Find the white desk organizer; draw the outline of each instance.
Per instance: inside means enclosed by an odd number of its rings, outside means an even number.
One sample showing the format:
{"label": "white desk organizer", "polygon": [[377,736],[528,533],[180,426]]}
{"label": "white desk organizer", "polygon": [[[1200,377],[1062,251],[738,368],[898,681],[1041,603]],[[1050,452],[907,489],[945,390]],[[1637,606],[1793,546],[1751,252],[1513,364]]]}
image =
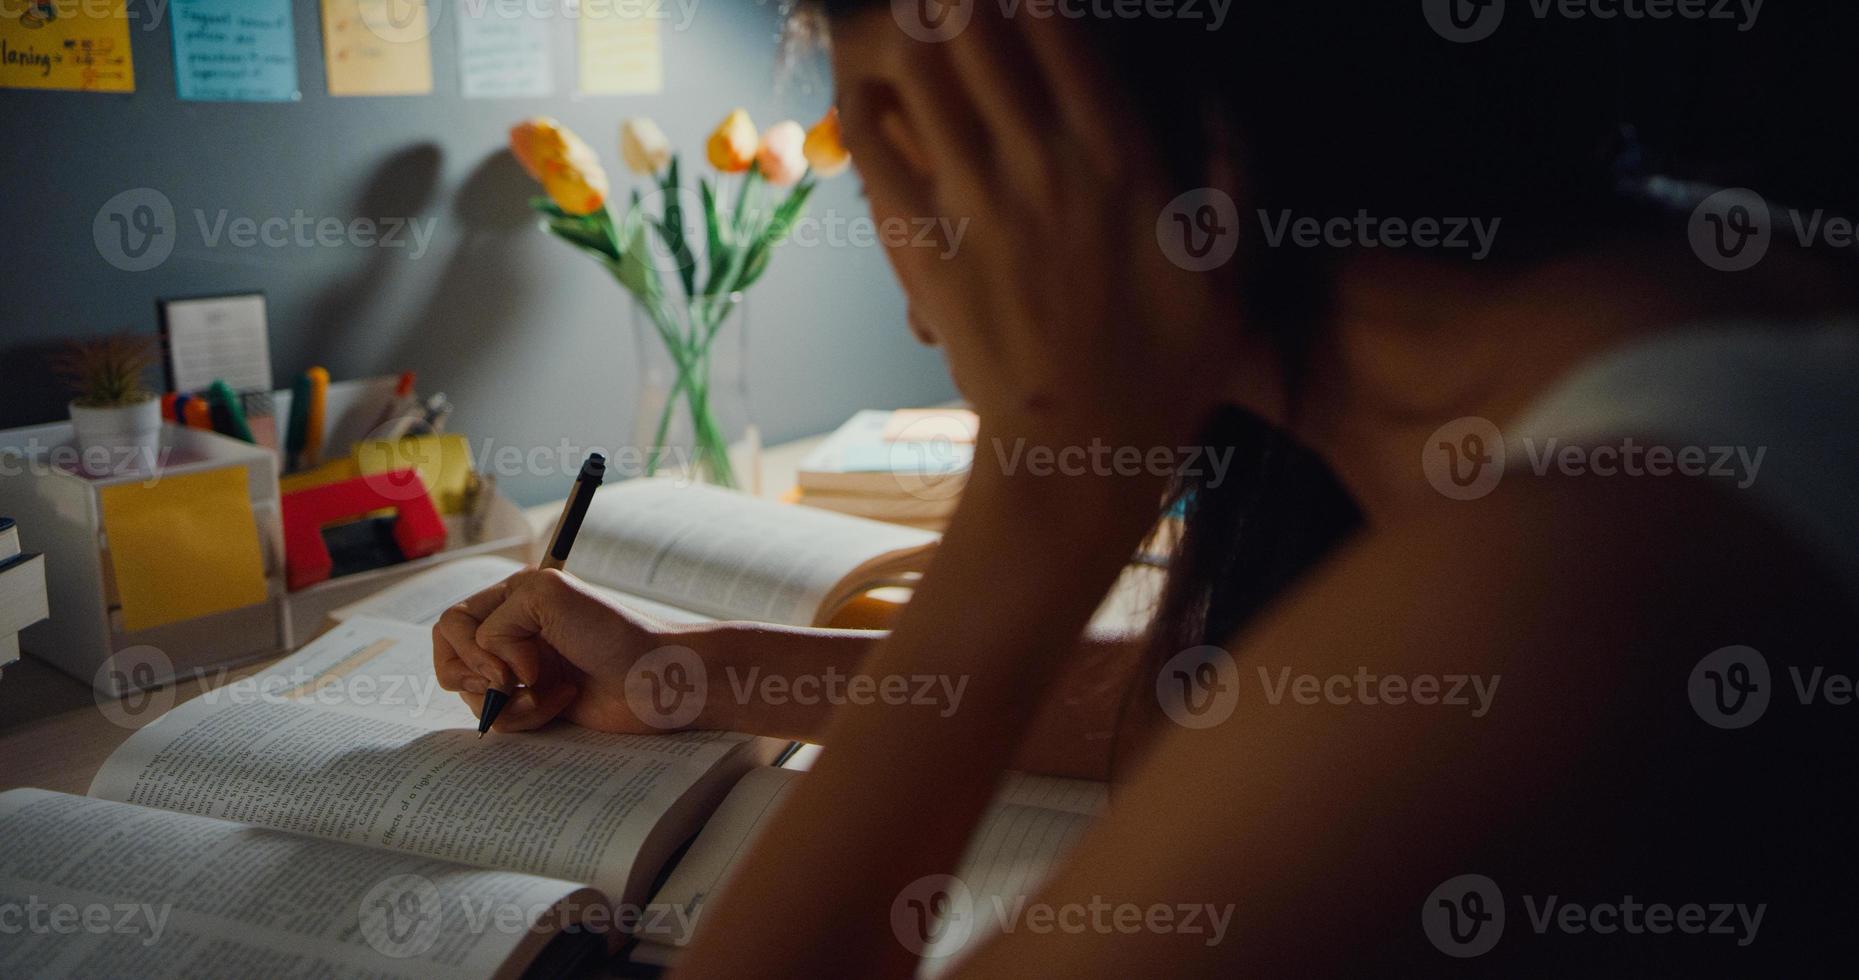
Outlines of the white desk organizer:
{"label": "white desk organizer", "polygon": [[[248,467],[253,515],[263,549],[268,598],[257,605],[133,632],[122,631],[120,611],[111,608],[111,578],[107,528],[102,526],[99,492],[103,487],[146,480],[146,474],[93,479],[53,464],[74,440],[70,424],[63,423],[0,432],[0,512],[18,520],[24,550],[45,552],[51,617],[19,635],[20,646],[109,697],[301,647],[323,629],[331,612],[448,560],[494,553],[531,563],[539,551],[522,510],[500,494],[493,494],[478,541],[468,541],[463,517],[447,516],[448,548],[427,558],[336,578],[293,592],[286,591],[277,457],[275,452],[209,432],[164,425],[165,476],[232,466]],[[328,427],[340,448],[349,432],[362,433],[379,407],[372,396],[391,394],[392,379],[331,386]],[[102,669],[115,653],[138,645],[160,649],[173,670],[124,678],[120,672]],[[279,417],[288,413],[288,393],[281,393]]]}
{"label": "white desk organizer", "polygon": [[[208,432],[163,426],[160,477],[167,478],[231,467],[244,467],[267,578],[267,598],[259,604],[129,632],[111,598],[113,578],[107,528],[103,524],[100,494],[106,487],[150,481],[146,472],[93,478],[71,469],[72,427],[67,423],[0,432],[0,510],[17,519],[24,550],[45,552],[50,618],[20,633],[21,647],[104,694],[118,697],[139,686],[153,686],[193,675],[199,670],[248,660],[279,650],[284,635],[282,537],[275,456],[267,450]],[[146,645],[160,650],[172,668],[127,679],[119,672],[103,669],[117,651]]]}

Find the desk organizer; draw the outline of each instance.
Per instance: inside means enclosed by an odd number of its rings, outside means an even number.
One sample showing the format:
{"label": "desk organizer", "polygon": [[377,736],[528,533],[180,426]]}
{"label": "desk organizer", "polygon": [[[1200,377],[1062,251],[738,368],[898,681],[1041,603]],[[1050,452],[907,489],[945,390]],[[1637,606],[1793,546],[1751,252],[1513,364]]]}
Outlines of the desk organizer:
{"label": "desk organizer", "polygon": [[[203,430],[163,426],[159,473],[90,477],[60,460],[72,456],[72,426],[65,423],[0,432],[0,512],[17,519],[24,550],[44,552],[50,618],[19,634],[20,647],[111,698],[296,648],[314,637],[325,626],[329,613],[447,560],[482,554],[502,554],[524,562],[535,560],[534,536],[521,510],[501,495],[492,494],[476,541],[469,541],[463,516],[444,517],[450,547],[427,557],[324,581],[295,592],[286,589],[278,462],[275,452]],[[177,554],[199,539],[205,552],[222,552],[223,537],[256,538],[260,588],[243,575],[251,601],[197,615],[173,615],[190,595],[185,576],[152,575],[128,553],[113,554],[111,516],[147,488],[182,487],[192,477],[210,480],[222,490],[242,479],[244,496],[229,527],[199,511],[188,516],[202,530],[161,551],[160,562],[186,564]],[[113,655],[135,647],[154,647],[163,656],[122,658],[138,665],[131,675],[114,668]],[[197,509],[193,502],[165,500],[163,506]],[[153,587],[160,610],[152,612],[147,599]],[[132,539],[126,518],[117,538]],[[329,420],[332,429],[344,423],[340,415]],[[224,474],[230,467],[242,470],[238,478]],[[146,535],[149,520],[132,530]],[[119,583],[119,568],[130,573]]]}
{"label": "desk organizer", "polygon": [[[212,433],[169,426],[163,428],[157,472],[91,477],[75,468],[72,426],[59,424],[0,432],[0,510],[18,519],[22,548],[45,553],[49,618],[19,634],[22,648],[110,697],[194,675],[205,668],[236,663],[277,651],[284,636],[283,589],[276,458],[271,452]],[[109,516],[135,514],[138,494],[165,493],[195,477],[242,492],[250,515],[220,533],[248,542],[256,538],[259,583],[242,582],[252,601],[197,616],[174,615],[174,610],[211,589],[172,582],[172,592],[147,599],[145,558],[163,565],[186,565],[188,544],[157,556],[115,555],[113,536],[128,538],[130,519],[114,530]],[[114,653],[133,647],[155,647],[164,657],[136,659],[164,666],[144,667],[131,677],[111,668]],[[118,573],[125,573],[134,585],[126,602]],[[202,549],[224,550],[224,538],[199,542]],[[208,516],[198,512],[184,515],[191,522]],[[144,533],[148,522],[137,522],[134,533]],[[206,604],[228,605],[222,596]]]}

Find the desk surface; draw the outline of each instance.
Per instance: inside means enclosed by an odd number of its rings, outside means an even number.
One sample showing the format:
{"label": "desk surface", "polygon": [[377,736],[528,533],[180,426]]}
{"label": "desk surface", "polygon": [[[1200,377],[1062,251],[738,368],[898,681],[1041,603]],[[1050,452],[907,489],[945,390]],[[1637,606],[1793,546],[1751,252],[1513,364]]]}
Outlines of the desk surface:
{"label": "desk surface", "polygon": [[[222,686],[252,674],[269,664],[275,657],[175,684],[151,697],[110,700],[107,713],[90,687],[27,654],[0,676],[0,792],[25,785],[82,795],[102,763],[137,729],[163,714],[169,707],[198,695],[205,688]],[[1143,621],[1142,613],[1157,592],[1159,571],[1133,567],[1097,619],[1100,626],[1128,628]],[[798,463],[824,436],[771,447],[763,453],[763,492],[771,497],[792,486]],[[528,516],[539,537],[550,533],[561,505],[549,504],[528,509]]]}

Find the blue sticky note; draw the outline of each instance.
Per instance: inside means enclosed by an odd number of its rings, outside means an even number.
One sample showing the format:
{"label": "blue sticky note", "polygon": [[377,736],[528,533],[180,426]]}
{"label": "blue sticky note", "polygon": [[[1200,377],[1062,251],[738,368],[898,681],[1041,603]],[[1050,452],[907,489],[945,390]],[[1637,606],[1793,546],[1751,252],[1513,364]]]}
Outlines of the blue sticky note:
{"label": "blue sticky note", "polygon": [[170,0],[177,89],[181,99],[195,101],[296,101],[300,96],[290,0]]}
{"label": "blue sticky note", "polygon": [[462,94],[468,98],[478,98],[550,95],[553,89],[549,19],[508,5],[482,5],[462,4],[458,5],[459,61]]}

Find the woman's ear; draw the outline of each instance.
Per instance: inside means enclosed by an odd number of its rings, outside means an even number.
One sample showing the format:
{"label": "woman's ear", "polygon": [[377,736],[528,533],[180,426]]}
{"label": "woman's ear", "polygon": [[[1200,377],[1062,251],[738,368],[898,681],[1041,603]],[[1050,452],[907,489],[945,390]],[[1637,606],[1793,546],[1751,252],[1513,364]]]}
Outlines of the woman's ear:
{"label": "woman's ear", "polygon": [[835,19],[833,26],[833,73],[846,146],[867,184],[875,190],[912,191],[922,195],[931,183],[933,170],[920,127],[911,117],[902,87],[911,82],[905,73],[905,45],[913,42],[897,28],[887,9]]}

